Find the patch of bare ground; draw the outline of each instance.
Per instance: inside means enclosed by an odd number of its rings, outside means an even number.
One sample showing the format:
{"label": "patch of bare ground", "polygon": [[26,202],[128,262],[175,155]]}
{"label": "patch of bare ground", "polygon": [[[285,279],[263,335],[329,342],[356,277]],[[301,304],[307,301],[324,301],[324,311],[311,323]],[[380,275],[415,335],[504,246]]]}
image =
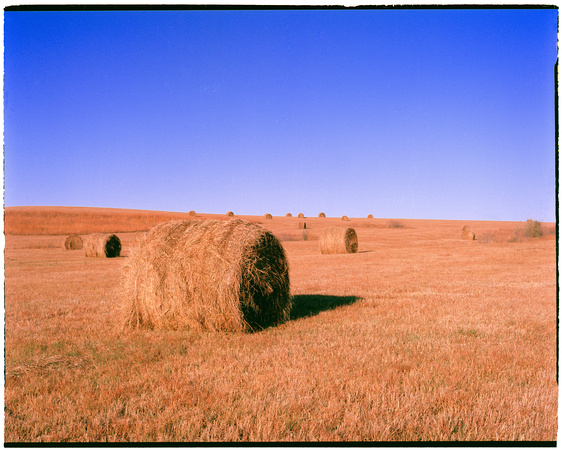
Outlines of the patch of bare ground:
{"label": "patch of bare ground", "polygon": [[[358,254],[321,255],[318,240],[283,240],[289,263],[294,307],[289,322],[257,333],[225,333],[134,330],[126,331],[119,327],[121,269],[139,233],[118,233],[123,246],[122,257],[108,259],[86,258],[82,251],[66,251],[60,247],[60,236],[6,235],[5,264],[5,442],[99,442],[384,441],[556,441],[557,432],[556,333],[556,241],[551,237],[484,245],[460,239],[460,231],[467,222],[399,220],[404,226],[358,227],[369,219],[349,219],[358,236]],[[275,217],[263,224],[275,234],[303,232],[297,229],[298,217]],[[341,218],[306,218],[308,232],[318,234]],[[515,229],[523,223],[472,222],[467,223],[474,232],[500,228]],[[84,235],[90,232],[87,224],[82,224]]]}

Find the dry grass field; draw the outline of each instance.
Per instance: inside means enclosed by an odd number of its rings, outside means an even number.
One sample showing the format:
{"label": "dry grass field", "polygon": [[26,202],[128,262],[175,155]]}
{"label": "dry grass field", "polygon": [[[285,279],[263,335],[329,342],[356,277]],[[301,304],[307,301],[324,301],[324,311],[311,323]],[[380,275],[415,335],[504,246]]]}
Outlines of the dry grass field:
{"label": "dry grass field", "polygon": [[[5,442],[303,441],[556,441],[557,433],[558,386],[557,381],[556,239],[551,232],[539,238],[524,238],[517,232],[525,222],[502,222],[359,219],[350,217],[345,226],[357,230],[359,253],[321,255],[318,238],[324,228],[343,225],[340,217],[306,217],[306,230],[298,229],[298,217],[244,217],[269,229],[281,240],[289,260],[293,308],[289,322],[254,333],[127,330],[120,327],[122,268],[138,236],[158,222],[190,217],[186,214],[80,208],[7,208],[5,262]],[[119,258],[86,258],[82,250],[69,251],[60,246],[66,233],[116,232],[123,247]],[[461,240],[461,229],[466,224],[476,233],[477,241]],[[198,213],[196,219],[228,217]]]}

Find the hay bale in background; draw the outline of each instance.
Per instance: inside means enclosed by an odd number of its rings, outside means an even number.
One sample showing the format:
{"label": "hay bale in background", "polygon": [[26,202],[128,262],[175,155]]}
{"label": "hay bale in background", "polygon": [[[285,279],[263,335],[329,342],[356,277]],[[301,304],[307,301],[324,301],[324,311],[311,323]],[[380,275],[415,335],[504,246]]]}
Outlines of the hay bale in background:
{"label": "hay bale in background", "polygon": [[306,229],[307,227],[306,228],[306,223],[304,222],[299,222],[298,224],[298,228],[301,229]]}
{"label": "hay bale in background", "polygon": [[304,218],[304,214],[303,213],[299,213],[298,216],[298,218]]}
{"label": "hay bale in background", "polygon": [[83,248],[83,241],[81,237],[79,235],[75,234],[71,234],[65,238],[63,242],[62,247],[67,250],[78,250]]}
{"label": "hay bale in background", "polygon": [[373,219],[373,216],[374,215],[370,214],[366,217],[369,219]]}
{"label": "hay bale in background", "polygon": [[268,213],[264,215],[265,219],[272,219],[272,215]]}
{"label": "hay bale in background", "polygon": [[358,250],[358,241],[356,232],[353,228],[339,227],[333,227],[324,230],[320,237],[320,249],[322,254],[356,253]]}
{"label": "hay bale in background", "polygon": [[475,233],[472,231],[470,229],[467,225],[465,225],[462,230],[462,232],[461,236],[463,240],[475,240],[476,238]]}
{"label": "hay bale in background", "polygon": [[326,217],[325,213],[321,212],[322,213],[319,213],[318,217],[320,218],[324,218]]}
{"label": "hay bale in background", "polygon": [[286,216],[287,217],[292,217],[292,214],[291,213],[287,213]]}
{"label": "hay bale in background", "polygon": [[342,217],[342,221],[348,221],[348,217],[345,215],[343,216]]}
{"label": "hay bale in background", "polygon": [[154,227],[132,252],[125,269],[124,288],[126,299],[125,324],[132,327],[165,328],[170,329],[206,329],[218,331],[251,331],[288,321],[292,304],[290,290],[288,264],[283,247],[273,234],[261,226],[239,219],[226,221],[216,220],[197,221],[193,220],[167,222]]}
{"label": "hay bale in background", "polygon": [[90,235],[86,238],[84,243],[85,255],[89,257],[119,257],[121,250],[121,243],[119,238],[114,234],[95,233]]}
{"label": "hay bale in background", "polygon": [[189,216],[194,217],[196,216],[196,212],[192,210],[188,212]]}
{"label": "hay bale in background", "polygon": [[235,214],[231,211],[228,211],[226,214],[227,217],[233,217],[234,215]]}

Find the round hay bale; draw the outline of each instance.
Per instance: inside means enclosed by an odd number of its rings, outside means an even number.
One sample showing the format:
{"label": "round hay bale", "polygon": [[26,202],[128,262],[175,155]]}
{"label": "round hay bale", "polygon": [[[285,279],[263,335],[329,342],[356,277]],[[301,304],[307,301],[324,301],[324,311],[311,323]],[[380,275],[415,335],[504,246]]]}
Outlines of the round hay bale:
{"label": "round hay bale", "polygon": [[342,221],[348,221],[348,217],[345,215],[343,216],[342,217]]}
{"label": "round hay bale", "polygon": [[71,234],[65,238],[62,245],[64,249],[69,250],[79,250],[83,248],[83,241],[81,237],[79,235],[75,234]]}
{"label": "round hay bale", "polygon": [[114,234],[94,233],[87,237],[84,243],[85,255],[89,257],[119,257],[121,250],[121,243],[119,238]]}
{"label": "round hay bale", "polygon": [[235,214],[231,211],[228,211],[226,214],[227,217],[233,217],[234,215]]}
{"label": "round hay bale", "polygon": [[370,214],[366,217],[369,219],[373,219],[373,216],[374,215]]}
{"label": "round hay bale", "polygon": [[188,213],[190,217],[194,217],[196,216],[196,212],[192,210],[190,211],[188,212],[190,213]]}
{"label": "round hay bale", "polygon": [[356,232],[353,228],[339,227],[332,227],[324,230],[320,237],[320,249],[322,254],[358,253],[358,241]]}
{"label": "round hay bale", "polygon": [[299,213],[298,216],[298,218],[304,218],[304,214],[303,213]]}
{"label": "round hay bale", "polygon": [[253,331],[284,322],[289,319],[292,302],[290,291],[288,262],[282,245],[273,234],[261,226],[240,219],[199,221],[198,220],[176,221],[160,224],[153,228],[133,250],[127,262],[124,278],[125,308],[125,325],[131,327],[225,331]]}
{"label": "round hay bale", "polygon": [[468,226],[463,227],[463,228],[461,236],[463,240],[476,240],[476,236],[474,232],[469,229]]}
{"label": "round hay bale", "polygon": [[272,219],[272,215],[268,213],[264,215],[265,219]]}
{"label": "round hay bale", "polygon": [[307,227],[305,222],[299,222],[298,224],[298,228],[301,229],[306,229]]}
{"label": "round hay bale", "polygon": [[287,213],[286,216],[287,217],[292,217],[292,214],[291,213]]}
{"label": "round hay bale", "polygon": [[326,217],[325,213],[321,212],[322,213],[319,213],[318,217],[320,218],[324,218]]}

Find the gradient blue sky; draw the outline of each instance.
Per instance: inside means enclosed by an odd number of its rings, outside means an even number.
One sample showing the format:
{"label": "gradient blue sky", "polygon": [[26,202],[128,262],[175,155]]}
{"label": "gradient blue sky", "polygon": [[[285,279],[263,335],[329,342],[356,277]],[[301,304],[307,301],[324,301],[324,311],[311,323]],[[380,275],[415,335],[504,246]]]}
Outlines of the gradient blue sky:
{"label": "gradient blue sky", "polygon": [[316,216],[321,210],[329,216],[403,218],[555,221],[555,112],[554,69],[557,57],[557,9],[456,9],[286,10],[55,12],[5,11],[5,205],[91,206],[210,213],[263,214],[284,215],[288,212]]}

